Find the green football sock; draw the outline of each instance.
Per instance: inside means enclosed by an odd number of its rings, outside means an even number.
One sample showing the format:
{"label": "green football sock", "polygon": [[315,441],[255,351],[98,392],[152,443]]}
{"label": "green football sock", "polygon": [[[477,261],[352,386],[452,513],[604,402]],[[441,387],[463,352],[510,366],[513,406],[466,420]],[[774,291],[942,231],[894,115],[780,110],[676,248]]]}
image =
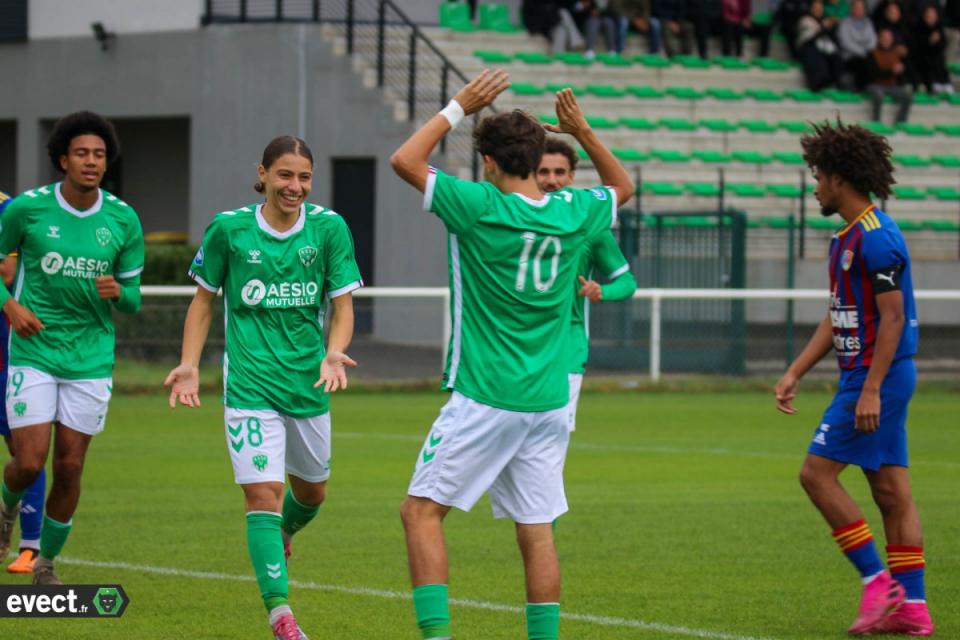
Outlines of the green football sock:
{"label": "green football sock", "polygon": [[413,588],[413,597],[418,627],[421,631],[423,640],[439,638],[451,638],[449,609],[448,605],[448,584],[429,584]]}
{"label": "green football sock", "polygon": [[8,487],[4,481],[0,489],[0,493],[2,493],[2,499],[6,511],[13,509],[20,501],[26,491],[14,492],[8,488]]}
{"label": "green football sock", "polygon": [[288,604],[288,577],[280,531],[281,518],[279,514],[264,512],[251,512],[246,514],[247,526],[248,549],[262,597],[268,612],[276,607]]}
{"label": "green football sock", "polygon": [[560,613],[560,605],[556,603],[527,603],[526,608],[526,614],[528,634],[528,640],[557,640],[559,635]]}
{"label": "green football sock", "polygon": [[281,526],[284,532],[292,536],[306,526],[317,514],[319,510],[319,505],[315,506],[308,506],[301,503],[297,500],[292,491],[288,489],[284,498],[282,510],[282,521]]}
{"label": "green football sock", "polygon": [[51,518],[45,515],[42,524],[40,544],[40,556],[47,559],[51,560],[60,554],[70,532],[72,528],[72,521],[67,523],[62,523]]}

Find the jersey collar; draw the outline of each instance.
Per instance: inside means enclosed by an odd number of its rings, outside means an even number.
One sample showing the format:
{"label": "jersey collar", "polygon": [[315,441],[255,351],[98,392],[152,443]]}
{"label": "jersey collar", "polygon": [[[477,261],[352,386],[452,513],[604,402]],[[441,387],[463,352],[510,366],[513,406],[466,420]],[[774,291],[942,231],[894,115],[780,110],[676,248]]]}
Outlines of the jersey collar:
{"label": "jersey collar", "polygon": [[62,182],[58,182],[54,189],[56,198],[60,207],[66,211],[78,217],[83,218],[93,215],[99,212],[103,203],[103,194],[102,190],[98,189],[98,196],[96,202],[88,209],[82,211],[75,208],[66,201],[61,192],[61,188]]}
{"label": "jersey collar", "polygon": [[276,230],[269,225],[262,214],[262,204],[256,206],[255,215],[259,228],[266,233],[271,236],[278,239],[285,239],[297,233],[305,227],[305,205],[301,204],[299,216],[295,224],[288,230],[281,232]]}
{"label": "jersey collar", "polygon": [[512,193],[527,203],[533,206],[540,207],[546,206],[550,200],[550,194],[545,194],[540,200],[535,200],[529,197],[517,192]]}
{"label": "jersey collar", "polygon": [[876,210],[876,205],[871,204],[852,221],[841,230],[836,233],[836,237],[841,238],[866,216],[873,211]]}

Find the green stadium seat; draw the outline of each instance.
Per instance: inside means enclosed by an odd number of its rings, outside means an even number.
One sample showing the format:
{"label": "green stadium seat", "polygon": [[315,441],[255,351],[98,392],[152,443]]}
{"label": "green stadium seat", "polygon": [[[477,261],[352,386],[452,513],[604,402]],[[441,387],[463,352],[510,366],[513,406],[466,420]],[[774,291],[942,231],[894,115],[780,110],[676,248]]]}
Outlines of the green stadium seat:
{"label": "green stadium seat", "polygon": [[680,151],[667,149],[651,149],[651,155],[656,159],[662,162],[681,163],[689,162],[690,156]]}
{"label": "green stadium seat", "polygon": [[716,197],[719,195],[720,191],[718,184],[711,182],[686,182],[684,186],[688,193],[694,196],[701,197]]}
{"label": "green stadium seat", "polygon": [[767,194],[764,188],[755,184],[730,182],[726,184],[726,190],[739,197],[754,198],[764,197]]}
{"label": "green stadium seat", "polygon": [[597,97],[604,98],[621,98],[626,95],[626,90],[606,84],[588,84],[586,87],[586,92]]}
{"label": "green stadium seat", "polygon": [[677,55],[672,58],[673,62],[687,69],[707,69],[711,67],[710,62],[697,56],[687,55]]}
{"label": "green stadium seat", "polygon": [[673,63],[668,59],[656,54],[643,54],[634,56],[633,61],[650,68],[664,68],[672,66]]}
{"label": "green stadium seat", "polygon": [[924,229],[922,222],[901,218],[897,218],[896,223],[899,229],[904,232],[911,232],[920,231]]}
{"label": "green stadium seat", "polygon": [[777,126],[762,120],[752,119],[743,119],[738,122],[739,126],[747,130],[752,133],[773,133],[777,131]]}
{"label": "green stadium seat", "polygon": [[537,96],[542,95],[546,92],[544,88],[531,83],[526,83],[516,82],[511,84],[511,90],[518,95],[526,95]]}
{"label": "green stadium seat", "polygon": [[621,125],[625,126],[631,129],[645,131],[653,130],[657,128],[657,124],[645,118],[624,117],[619,120]]}
{"label": "green stadium seat", "polygon": [[766,165],[771,163],[771,157],[768,155],[758,151],[744,150],[739,151],[733,151],[732,154],[733,159],[740,162],[751,164]]}
{"label": "green stadium seat", "polygon": [[595,129],[613,129],[619,126],[618,120],[602,116],[586,116],[585,119],[590,126]]}
{"label": "green stadium seat", "polygon": [[785,96],[797,102],[808,103],[818,103],[823,100],[823,96],[807,89],[792,89],[784,92]]}
{"label": "green stadium seat", "polygon": [[585,89],[580,86],[572,85],[568,83],[561,83],[554,82],[545,84],[545,87],[548,92],[555,93],[568,88],[572,90],[575,96],[581,96],[585,94]]}
{"label": "green stadium seat", "polygon": [[494,4],[480,4],[479,9],[480,27],[482,29],[505,33],[511,33],[522,29],[516,26],[511,22],[509,7],[505,4],[492,3]]}
{"label": "green stadium seat", "polygon": [[554,54],[555,59],[566,64],[576,66],[589,66],[593,64],[593,60],[580,52],[565,52],[561,53]]}
{"label": "green stadium seat", "polygon": [[895,128],[878,121],[861,121],[857,124],[862,127],[880,135],[888,136],[898,132]]}
{"label": "green stadium seat", "polygon": [[501,51],[495,50],[475,50],[472,55],[488,64],[505,64],[513,61],[513,57],[510,55]]}
{"label": "green stadium seat", "polygon": [[769,228],[783,230],[789,229],[791,226],[791,221],[789,217],[785,216],[766,216],[761,219],[763,225]]}
{"label": "green stadium seat", "polygon": [[641,99],[660,99],[664,97],[665,93],[664,91],[657,89],[653,87],[632,85],[627,87],[627,92]]}
{"label": "green stadium seat", "polygon": [[750,64],[732,56],[717,56],[712,59],[713,64],[726,70],[735,71],[747,70],[751,68]]}
{"label": "green stadium seat", "polygon": [[762,222],[759,218],[755,217],[748,217],[746,220],[746,225],[747,229],[755,229],[764,226]]}
{"label": "green stadium seat", "polygon": [[894,153],[892,157],[894,161],[906,167],[922,168],[929,167],[931,163],[930,159],[911,154],[898,154]]}
{"label": "green stadium seat", "polygon": [[754,25],[761,26],[768,26],[772,24],[772,13],[768,11],[755,11],[752,16],[751,20]]}
{"label": "green stadium seat", "polygon": [[905,122],[897,125],[896,128],[901,131],[911,136],[931,136],[935,134],[936,130],[932,127],[920,123],[912,122]]}
{"label": "green stadium seat", "polygon": [[799,198],[803,193],[801,188],[799,185],[791,184],[772,184],[767,186],[768,193],[781,198]]}
{"label": "green stadium seat", "polygon": [[808,121],[785,120],[781,120],[776,124],[779,128],[792,134],[799,135],[812,131],[812,126]]}
{"label": "green stadium seat", "polygon": [[713,227],[717,225],[717,218],[707,216],[685,215],[676,217],[679,226],[701,228]]}
{"label": "green stadium seat", "polygon": [[685,100],[700,100],[704,98],[704,93],[692,87],[676,86],[678,87],[670,87],[665,90],[667,94],[675,98]]}
{"label": "green stadium seat", "polygon": [[930,159],[935,163],[945,168],[960,168],[960,157],[953,155],[933,155]]}
{"label": "green stadium seat", "polygon": [[822,94],[836,103],[847,104],[858,104],[864,101],[864,97],[862,94],[858,93],[835,89],[831,89],[822,91]]}
{"label": "green stadium seat", "polygon": [[477,31],[477,26],[472,23],[470,19],[470,10],[468,5],[459,3],[452,3],[447,2],[439,4],[439,22],[440,26],[456,31],[465,32]]}
{"label": "green stadium seat", "polygon": [[805,163],[802,153],[791,151],[776,151],[771,154],[774,159],[783,164],[792,165],[804,165]]}
{"label": "green stadium seat", "polygon": [[650,159],[650,154],[646,152],[629,148],[612,148],[611,151],[614,155],[616,157],[623,162],[644,162]]}
{"label": "green stadium seat", "polygon": [[805,222],[806,227],[817,230],[836,231],[839,225],[837,220],[820,216],[815,216],[813,217],[808,217]]}
{"label": "green stadium seat", "polygon": [[948,68],[951,73],[958,75],[960,75],[960,62],[951,62],[948,64]]}
{"label": "green stadium seat", "polygon": [[951,105],[955,106],[960,105],[960,94],[954,93],[955,94],[944,95],[942,98],[943,100]]}
{"label": "green stadium seat", "polygon": [[738,127],[737,124],[723,119],[702,119],[697,123],[702,127],[714,132],[722,133],[736,131]]}
{"label": "green stadium seat", "polygon": [[684,118],[662,118],[658,120],[658,124],[662,127],[674,131],[693,131],[697,129],[697,124]]}
{"label": "green stadium seat", "polygon": [[541,114],[537,116],[539,121],[545,123],[553,125],[556,125],[560,122],[557,116],[553,114]]}
{"label": "green stadium seat", "polygon": [[892,189],[896,198],[902,200],[923,200],[927,198],[927,194],[924,190],[908,185],[893,185]]}
{"label": "green stadium seat", "polygon": [[627,67],[632,66],[633,62],[630,59],[614,53],[602,53],[596,55],[596,60],[608,66],[617,67]]}
{"label": "green stadium seat", "polygon": [[940,124],[935,126],[939,132],[945,135],[952,137],[956,137],[960,136],[960,124]]}
{"label": "green stadium seat", "polygon": [[732,158],[731,155],[720,151],[712,150],[696,150],[692,152],[692,157],[701,161],[701,162],[715,164],[723,164],[731,162]]}
{"label": "green stadium seat", "polygon": [[752,65],[755,67],[765,71],[775,71],[779,72],[788,71],[793,67],[787,62],[770,58],[757,57],[752,60]]}
{"label": "green stadium seat", "polygon": [[953,187],[929,187],[927,190],[930,195],[939,200],[946,201],[960,201],[960,189]]}
{"label": "green stadium seat", "polygon": [[923,220],[923,226],[927,229],[938,232],[947,232],[954,233],[960,231],[960,223],[947,220]]}
{"label": "green stadium seat", "polygon": [[590,159],[588,154],[587,153],[584,149],[578,147],[576,150],[578,157],[582,160],[588,160]]}
{"label": "green stadium seat", "polygon": [[744,91],[745,95],[757,101],[768,102],[781,102],[784,98],[783,94],[766,88],[751,88]]}
{"label": "green stadium seat", "polygon": [[527,64],[540,65],[548,65],[554,63],[554,57],[538,52],[521,51],[514,54],[514,57],[518,60]]}
{"label": "green stadium seat", "polygon": [[684,189],[682,186],[667,182],[658,182],[648,181],[643,183],[642,188],[644,192],[660,196],[678,196],[683,195]]}
{"label": "green stadium seat", "polygon": [[939,105],[941,101],[938,96],[920,93],[915,93],[913,96],[913,104],[921,106],[934,106]]}
{"label": "green stadium seat", "polygon": [[706,89],[706,94],[711,97],[717,100],[728,101],[739,101],[743,99],[744,95],[743,93],[726,87],[715,87]]}

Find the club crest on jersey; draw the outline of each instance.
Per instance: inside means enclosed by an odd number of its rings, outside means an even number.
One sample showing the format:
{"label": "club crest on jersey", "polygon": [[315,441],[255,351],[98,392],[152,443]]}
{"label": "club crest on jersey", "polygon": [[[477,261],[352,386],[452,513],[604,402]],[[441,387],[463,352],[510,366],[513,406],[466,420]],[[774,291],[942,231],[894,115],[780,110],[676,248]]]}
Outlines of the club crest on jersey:
{"label": "club crest on jersey", "polygon": [[850,249],[844,251],[841,260],[841,266],[844,271],[848,271],[852,266],[854,254]]}
{"label": "club crest on jersey", "polygon": [[253,249],[248,251],[249,256],[247,262],[250,264],[261,264],[262,262],[260,257],[262,252],[256,249]]}
{"label": "club crest on jersey", "polygon": [[110,242],[112,238],[112,233],[109,228],[104,227],[100,227],[95,231],[96,238],[98,242],[101,246],[107,246]]}
{"label": "club crest on jersey", "polygon": [[314,247],[310,246],[304,246],[298,250],[298,253],[301,264],[305,267],[311,266],[316,260],[319,251]]}

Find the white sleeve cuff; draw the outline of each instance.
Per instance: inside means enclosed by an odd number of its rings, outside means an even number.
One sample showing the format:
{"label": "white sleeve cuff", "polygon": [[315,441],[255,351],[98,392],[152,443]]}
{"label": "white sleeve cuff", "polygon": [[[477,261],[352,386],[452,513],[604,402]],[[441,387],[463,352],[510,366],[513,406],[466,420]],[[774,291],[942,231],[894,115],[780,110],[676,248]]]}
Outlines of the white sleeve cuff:
{"label": "white sleeve cuff", "polygon": [[327,294],[327,298],[331,300],[333,299],[349,293],[363,286],[363,280],[359,280],[332,291]]}
{"label": "white sleeve cuff", "polygon": [[143,272],[143,267],[139,267],[139,268],[128,271],[122,272],[115,274],[115,278],[118,280],[133,278]]}
{"label": "white sleeve cuff", "polygon": [[617,193],[615,189],[611,187],[606,187],[610,193],[611,199],[611,206],[612,210],[611,215],[611,223],[610,227],[612,228],[616,226],[618,218],[618,202]]}
{"label": "white sleeve cuff", "polygon": [[201,277],[193,271],[191,271],[187,274],[202,287],[212,293],[219,293],[219,287],[215,287],[207,282]]}
{"label": "white sleeve cuff", "polygon": [[427,179],[424,191],[423,206],[423,211],[430,212],[432,208],[432,203],[437,177],[436,170],[432,167],[430,167],[428,173]]}
{"label": "white sleeve cuff", "polygon": [[629,263],[625,263],[624,265],[617,269],[615,271],[608,275],[608,279],[613,280],[630,270],[630,266]]}

